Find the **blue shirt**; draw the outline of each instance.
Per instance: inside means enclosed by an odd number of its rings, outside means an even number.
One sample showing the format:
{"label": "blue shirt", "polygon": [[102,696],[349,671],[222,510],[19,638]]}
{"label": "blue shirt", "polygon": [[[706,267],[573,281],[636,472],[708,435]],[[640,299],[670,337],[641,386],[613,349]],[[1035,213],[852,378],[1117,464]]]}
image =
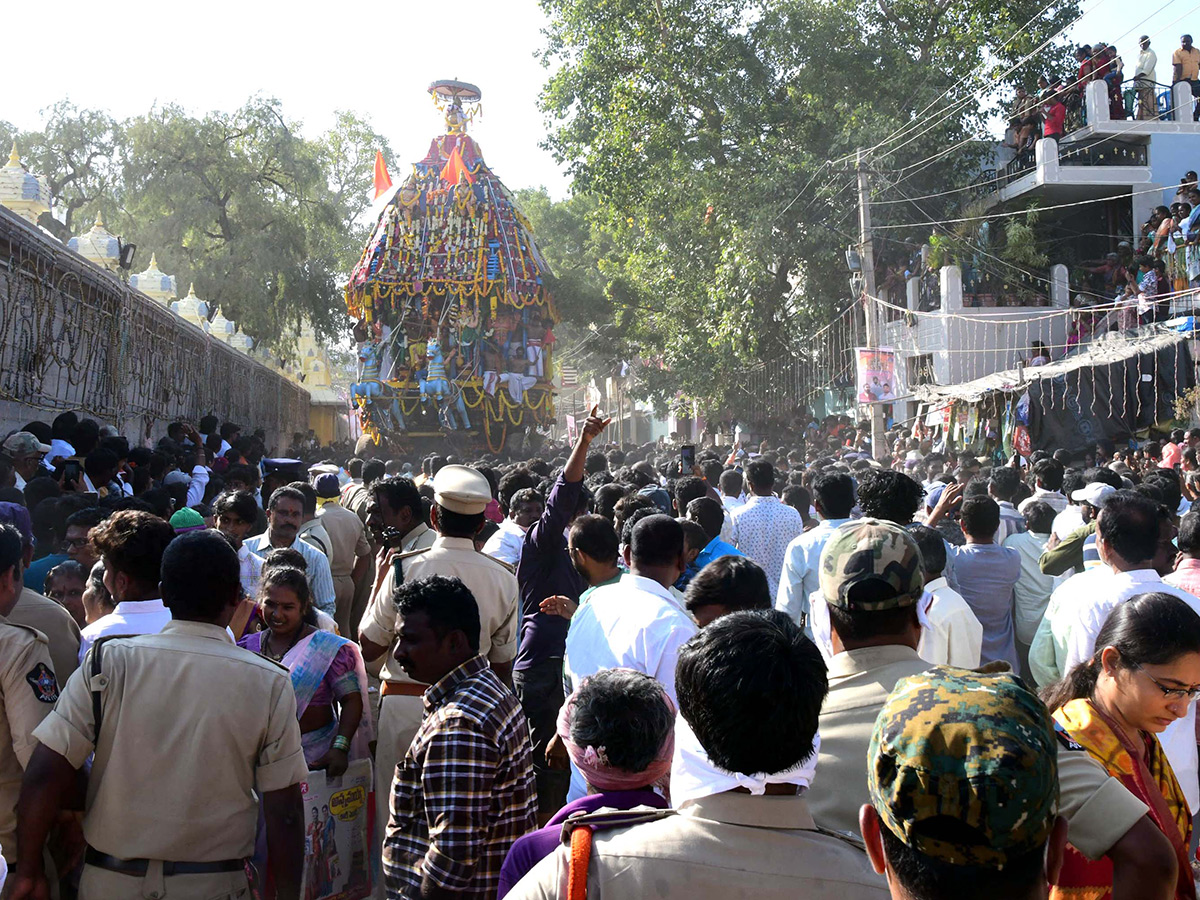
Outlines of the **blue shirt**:
{"label": "blue shirt", "polygon": [[958,590],[972,610],[983,627],[983,639],[980,664],[1001,660],[1008,662],[1016,672],[1020,670],[1015,647],[1015,627],[1013,615],[1013,589],[1020,576],[1020,556],[1016,550],[993,544],[969,544],[952,549],[959,584]]}
{"label": "blue shirt", "polygon": [[716,559],[726,556],[737,556],[742,557],[746,555],[729,543],[724,541],[719,536],[708,543],[696,558],[693,564],[696,568],[697,572]]}

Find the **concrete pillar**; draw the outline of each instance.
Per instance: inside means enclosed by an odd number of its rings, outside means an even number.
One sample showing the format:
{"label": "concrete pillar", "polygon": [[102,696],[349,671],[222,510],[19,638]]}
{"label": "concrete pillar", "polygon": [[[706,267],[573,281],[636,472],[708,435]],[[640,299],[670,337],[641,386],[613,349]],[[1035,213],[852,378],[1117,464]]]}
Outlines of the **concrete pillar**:
{"label": "concrete pillar", "polygon": [[1060,264],[1056,264],[1050,267],[1050,282],[1049,295],[1051,306],[1058,308],[1065,309],[1069,307],[1070,296],[1069,273],[1067,266]]}
{"label": "concrete pillar", "polygon": [[1108,101],[1107,83],[1101,80],[1090,82],[1085,86],[1085,97],[1087,124],[1093,126],[1110,121]]}
{"label": "concrete pillar", "polygon": [[1194,101],[1190,84],[1186,82],[1178,82],[1172,85],[1172,120],[1176,121],[1189,122],[1193,121],[1193,113]]}
{"label": "concrete pillar", "polygon": [[919,277],[912,277],[907,280],[906,285],[907,308],[911,311],[916,311],[919,307],[919,299],[920,281]]}
{"label": "concrete pillar", "polygon": [[1059,181],[1059,171],[1058,142],[1053,138],[1043,138],[1035,143],[1035,164],[1038,184],[1055,183]]}
{"label": "concrete pillar", "polygon": [[963,307],[963,285],[961,268],[953,265],[947,265],[940,269],[941,308],[943,312],[960,311]]}

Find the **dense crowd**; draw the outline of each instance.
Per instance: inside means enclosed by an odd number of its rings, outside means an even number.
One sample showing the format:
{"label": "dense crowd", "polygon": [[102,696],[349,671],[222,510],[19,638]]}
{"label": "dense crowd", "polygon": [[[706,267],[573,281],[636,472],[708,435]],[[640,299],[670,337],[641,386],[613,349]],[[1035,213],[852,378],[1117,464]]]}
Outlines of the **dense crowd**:
{"label": "dense crowd", "polygon": [[113,429],[69,413],[25,426],[0,442],[0,773],[0,849],[11,871],[5,896],[160,897],[324,896],[332,888],[334,815],[302,808],[301,789],[313,771],[338,778],[360,759],[373,759],[378,892],[391,898],[726,897],[884,898],[1195,897],[1191,843],[1200,787],[1194,702],[1200,689],[1200,429],[1137,446],[1005,458],[997,445],[955,452],[925,430],[890,429],[876,460],[868,427],[844,417],[799,418],[793,446],[614,445],[594,409],[573,445],[547,443],[532,460],[350,457],[299,434],[283,458],[230,422],[173,423],[154,447],[133,447]]}

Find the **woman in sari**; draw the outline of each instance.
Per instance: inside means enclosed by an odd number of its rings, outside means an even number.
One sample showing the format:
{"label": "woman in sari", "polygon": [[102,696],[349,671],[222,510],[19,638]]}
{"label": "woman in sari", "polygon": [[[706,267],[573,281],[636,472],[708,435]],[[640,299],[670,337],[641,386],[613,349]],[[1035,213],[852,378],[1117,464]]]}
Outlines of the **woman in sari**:
{"label": "woman in sari", "polygon": [[[1150,819],[1170,841],[1178,860],[1177,900],[1195,900],[1196,895],[1188,853],[1192,828],[1187,800],[1156,736],[1185,714],[1200,688],[1200,617],[1182,599],[1166,593],[1148,593],[1133,598],[1113,609],[1097,638],[1094,655],[1043,692],[1060,740],[1070,749],[1084,750],[1148,806]],[[1050,898],[1111,898],[1114,870],[1108,858],[1092,861],[1069,844],[1063,867]]]}
{"label": "woman in sari", "polygon": [[275,567],[264,570],[260,591],[260,607],[267,629],[241,638],[239,645],[286,666],[291,673],[305,757],[310,769],[324,769],[330,777],[345,773],[351,756],[361,756],[370,738],[370,719],[365,717],[367,681],[361,654],[354,643],[317,627],[305,573],[291,567]]}

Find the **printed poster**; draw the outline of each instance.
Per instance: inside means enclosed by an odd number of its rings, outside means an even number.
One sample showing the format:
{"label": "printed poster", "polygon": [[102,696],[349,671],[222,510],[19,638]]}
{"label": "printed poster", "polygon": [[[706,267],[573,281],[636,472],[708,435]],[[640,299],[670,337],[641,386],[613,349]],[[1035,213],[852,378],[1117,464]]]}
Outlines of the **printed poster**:
{"label": "printed poster", "polygon": [[305,826],[305,855],[304,878],[301,894],[302,900],[361,900],[371,895],[373,886],[374,810],[371,760],[361,759],[351,762],[344,776],[327,779],[323,771],[310,771],[308,781],[302,785]]}
{"label": "printed poster", "polygon": [[883,348],[875,349],[855,348],[857,376],[857,399],[859,403],[888,402],[896,400],[898,387],[896,379],[896,354],[893,349]]}

